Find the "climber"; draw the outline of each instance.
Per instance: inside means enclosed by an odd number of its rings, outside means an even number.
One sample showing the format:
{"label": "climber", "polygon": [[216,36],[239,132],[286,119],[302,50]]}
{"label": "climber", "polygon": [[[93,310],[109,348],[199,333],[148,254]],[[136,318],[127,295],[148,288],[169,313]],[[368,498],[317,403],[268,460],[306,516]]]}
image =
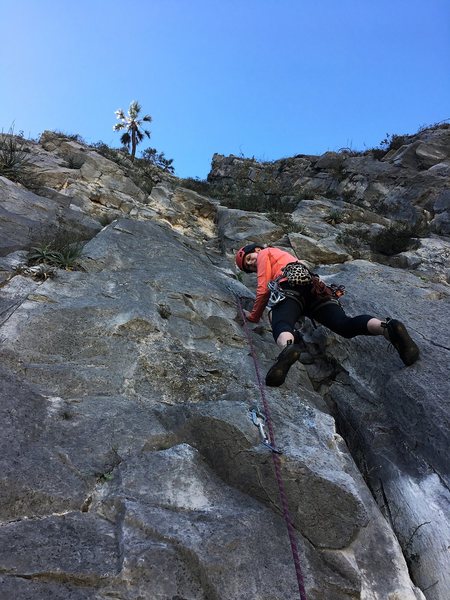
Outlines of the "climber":
{"label": "climber", "polygon": [[249,273],[257,272],[257,287],[254,305],[251,311],[244,310],[245,319],[256,324],[260,319],[267,305],[270,309],[270,313],[273,336],[277,344],[282,350],[277,359],[266,375],[266,385],[276,387],[283,384],[290,368],[299,358],[302,348],[295,338],[295,324],[301,316],[305,315],[324,325],[337,334],[346,338],[350,338],[360,335],[382,335],[392,343],[405,365],[410,366],[419,358],[419,349],[408,333],[403,323],[395,319],[387,319],[383,321],[370,315],[347,316],[332,290],[316,275],[311,273],[303,263],[286,251],[256,243],[251,243],[239,249],[236,255],[236,264],[239,269]]}

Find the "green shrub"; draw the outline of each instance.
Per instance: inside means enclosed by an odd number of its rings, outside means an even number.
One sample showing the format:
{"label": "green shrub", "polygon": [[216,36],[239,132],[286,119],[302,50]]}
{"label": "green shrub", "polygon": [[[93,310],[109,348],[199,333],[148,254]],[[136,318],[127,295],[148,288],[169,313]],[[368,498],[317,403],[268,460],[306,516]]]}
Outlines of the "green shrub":
{"label": "green shrub", "polygon": [[339,182],[340,182],[344,181],[347,177],[348,176],[347,171],[344,165],[343,160],[332,167],[330,170],[331,175]]}
{"label": "green shrub", "polygon": [[26,147],[23,135],[15,135],[12,126],[7,133],[1,132],[0,137],[0,175],[12,181],[21,183],[26,186],[25,182],[30,174],[30,167],[34,163],[30,155],[30,150]]}
{"label": "green shrub", "polygon": [[147,162],[167,172],[174,173],[173,159],[167,159],[164,154],[164,152],[159,152],[154,148],[147,148],[141,152],[142,158],[137,160]]}
{"label": "green shrub", "polygon": [[218,197],[223,205],[231,208],[253,212],[291,213],[300,200],[296,198],[277,195],[241,194],[235,192],[229,195],[223,196],[213,191],[213,196]]}
{"label": "green shrub", "polygon": [[340,232],[336,237],[336,242],[340,244],[346,248],[354,258],[361,258],[362,254],[363,248],[367,243],[369,235],[367,230],[354,227],[354,228],[345,232]]}
{"label": "green shrub", "polygon": [[411,136],[392,134],[394,135],[386,134],[386,138],[381,141],[379,145],[386,149],[386,153],[392,150],[396,150],[403,146],[408,140]]}
{"label": "green shrub", "polygon": [[379,147],[373,148],[368,150],[363,154],[368,154],[377,160],[381,160],[389,151],[393,150],[397,150],[407,143],[413,137],[408,135],[404,135],[390,134],[386,133],[386,137],[381,141]]}
{"label": "green shrub", "polygon": [[450,119],[444,119],[444,120],[428,125],[423,125],[418,129],[418,133],[420,133],[426,131],[430,131],[438,129],[446,129],[450,128]]}
{"label": "green shrub", "polygon": [[68,139],[68,140],[77,142],[81,144],[86,145],[86,142],[82,136],[78,134],[71,134],[58,130],[52,130],[52,133],[57,137],[64,139]]}
{"label": "green shrub", "polygon": [[272,208],[268,199],[268,198],[252,194],[243,194],[235,193],[228,196],[224,196],[220,198],[221,203],[228,208],[242,210],[252,212],[267,212]]}
{"label": "green shrub", "polygon": [[161,179],[158,168],[149,164],[140,166],[136,164],[136,158],[133,168],[128,170],[128,175],[135,185],[147,194],[151,193],[154,186],[161,181]]}
{"label": "green shrub", "polygon": [[373,156],[372,157],[376,159],[376,160],[380,160],[387,154],[387,150],[386,149],[378,148],[372,148],[374,149],[370,149],[369,153]]}
{"label": "green shrub", "polygon": [[413,225],[406,223],[396,223],[382,230],[369,240],[369,245],[371,250],[387,256],[392,256],[408,250],[414,249],[418,247],[419,243],[417,238],[425,234],[421,225]]}
{"label": "green shrub", "polygon": [[210,196],[212,187],[210,183],[206,180],[201,179],[196,177],[196,178],[189,177],[180,179],[180,185],[185,188],[189,189],[203,195]]}
{"label": "green shrub", "polygon": [[[386,137],[381,141],[379,147],[366,150],[362,155],[371,155],[376,159],[380,160],[391,150],[397,150],[402,146],[412,141],[415,135],[404,135],[390,134],[386,133]],[[418,129],[417,134],[427,131],[450,128],[450,119],[446,119],[431,125],[426,125],[422,126]]]}
{"label": "green shrub", "polygon": [[104,157],[111,161],[115,162],[121,166],[124,166],[126,158],[127,153],[122,150],[116,149],[110,147],[102,141],[100,141],[90,145],[91,148]]}
{"label": "green shrub", "polygon": [[271,209],[267,198],[251,194],[243,194],[241,195],[237,193],[231,196],[222,198],[221,200],[222,204],[230,208],[252,212],[265,212]]}
{"label": "green shrub", "polygon": [[276,225],[282,228],[284,233],[298,233],[307,234],[307,229],[303,224],[294,222],[291,214],[284,212],[270,211],[267,216],[270,221]]}
{"label": "green shrub", "polygon": [[373,148],[368,150],[363,154],[368,154],[377,160],[381,160],[389,151],[393,150],[397,150],[410,141],[412,136],[406,135],[401,135],[393,134],[391,135],[387,133],[385,138],[381,141],[379,147]]}

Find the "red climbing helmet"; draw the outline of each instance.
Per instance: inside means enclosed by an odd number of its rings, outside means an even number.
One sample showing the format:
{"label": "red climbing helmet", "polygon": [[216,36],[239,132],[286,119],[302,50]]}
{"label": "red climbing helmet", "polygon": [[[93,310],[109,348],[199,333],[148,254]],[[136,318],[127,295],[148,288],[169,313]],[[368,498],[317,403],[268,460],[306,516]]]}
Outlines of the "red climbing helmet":
{"label": "red climbing helmet", "polygon": [[248,273],[252,271],[245,268],[244,263],[245,256],[253,252],[258,248],[264,248],[261,244],[256,243],[252,243],[242,247],[237,251],[236,256],[236,264],[239,269],[244,271]]}

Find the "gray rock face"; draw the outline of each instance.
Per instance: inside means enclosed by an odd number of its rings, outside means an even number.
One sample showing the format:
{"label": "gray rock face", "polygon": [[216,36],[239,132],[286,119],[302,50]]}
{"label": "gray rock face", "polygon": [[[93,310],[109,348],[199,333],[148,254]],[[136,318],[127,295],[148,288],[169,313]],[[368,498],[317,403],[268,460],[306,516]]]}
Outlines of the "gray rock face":
{"label": "gray rock face", "polygon": [[265,244],[272,242],[280,238],[283,232],[281,228],[276,226],[265,216],[258,213],[250,213],[246,211],[230,209],[219,207],[217,214],[217,226],[219,235],[224,249],[230,250],[236,250],[250,240],[259,242]]}
{"label": "gray rock face", "polygon": [[[298,598],[298,588],[270,452],[250,419],[250,409],[261,401],[247,339],[237,317],[236,293],[249,303],[252,293],[232,274],[232,251],[251,237],[274,243],[283,232],[264,215],[217,207],[217,201],[178,186],[174,177],[160,182],[149,194],[132,188],[120,168],[74,141],[62,141],[49,134],[33,150],[43,164],[56,166],[47,184],[44,222],[60,211],[61,195],[69,200],[64,209],[97,222],[101,215],[123,216],[96,233],[83,249],[82,271],[58,271],[56,278],[38,282],[13,271],[22,253],[9,254],[1,260],[0,315],[1,364],[0,407],[2,417],[0,509],[1,587],[5,598],[56,599],[245,600]],[[314,360],[310,365],[294,365],[283,388],[266,390],[277,444],[282,451],[281,469],[309,600],[414,600],[425,599],[444,600],[447,586],[444,551],[447,464],[443,453],[448,415],[444,387],[446,341],[441,320],[446,315],[447,285],[431,284],[405,271],[358,261],[335,265],[340,256],[328,226],[307,238],[314,262],[333,262],[327,271],[350,289],[364,286],[364,292],[354,298],[359,311],[402,311],[402,316],[421,338],[422,361],[407,371],[382,351],[380,339],[337,340],[318,331],[305,340]],[[37,196],[6,180],[8,213],[3,230],[8,234],[16,228],[15,205],[37,211]],[[249,330],[263,373],[278,355],[266,320]],[[71,155],[84,157],[78,173],[65,185],[59,172]],[[312,158],[299,156],[294,160],[315,178]],[[19,235],[15,245],[5,245],[4,254],[27,247]],[[417,314],[428,309],[431,320],[417,326]],[[321,161],[338,170],[340,164],[333,155]],[[336,427],[332,412],[355,457],[355,462]],[[377,224],[369,209],[360,208],[368,222]],[[410,579],[404,553],[415,581]],[[253,285],[251,274],[242,280]],[[314,205],[308,217],[314,223]]]}
{"label": "gray rock face", "polygon": [[[14,469],[5,470],[3,511],[5,544],[20,532],[17,550],[22,558],[5,558],[4,574],[36,577],[35,596],[41,594],[38,575],[44,564],[49,582],[56,567],[63,572],[66,584],[86,583],[91,577],[102,592],[115,589],[133,598],[148,585],[147,598],[183,593],[194,598],[259,598],[263,588],[275,598],[293,597],[296,587],[268,451],[258,443],[258,435],[248,416],[250,402],[254,402],[255,384],[241,329],[233,320],[236,311],[224,276],[212,269],[210,261],[171,230],[155,224],[127,220],[109,226],[85,247],[85,273],[68,273],[43,284],[2,325],[4,365],[11,374],[3,397],[15,399],[14,408],[6,406],[7,414],[18,414],[10,426],[11,438],[26,414],[25,445],[6,439],[3,457],[7,465],[14,460]],[[308,392],[304,401],[295,392],[280,403],[282,392],[273,392],[274,418],[284,452],[283,469],[289,501],[303,557],[310,597],[346,598],[369,588],[374,599],[395,591],[407,598],[420,598],[409,582],[396,541],[375,506],[335,431],[332,419],[314,408],[315,394]],[[61,560],[53,567],[44,553],[37,564],[32,550],[51,526],[66,548],[75,550],[65,531],[67,519],[74,519],[78,553],[102,546],[103,531],[112,544],[79,570],[65,567],[66,550],[61,549]],[[388,582],[372,570],[362,549],[369,541],[382,543],[387,557],[382,560],[384,572],[392,572]],[[165,568],[172,576],[151,585],[153,571]],[[255,564],[270,565],[276,553],[284,567],[261,571]],[[223,330],[217,336],[217,320]],[[36,466],[29,478],[30,463]],[[236,373],[238,355],[242,364]],[[51,516],[68,512],[68,517]]]}
{"label": "gray rock face", "polygon": [[345,249],[337,244],[334,240],[334,236],[329,238],[323,238],[319,241],[301,234],[292,233],[288,236],[292,246],[297,256],[301,256],[305,260],[313,264],[329,264],[347,262],[351,257]]}
{"label": "gray rock face", "polygon": [[25,247],[29,247],[35,243],[51,229],[63,225],[67,233],[77,232],[80,236],[90,240],[101,228],[100,223],[70,206],[70,200],[61,195],[53,199],[37,195],[11,182],[0,176],[0,225],[2,232],[0,239],[0,257]]}
{"label": "gray rock face", "polygon": [[448,286],[431,285],[413,275],[403,274],[400,279],[397,270],[359,261],[334,269],[337,273],[326,280],[345,283],[348,293],[344,301],[349,314],[392,315],[404,321],[421,350],[421,359],[412,367],[404,368],[396,353],[380,352],[371,338],[357,338],[345,341],[329,333],[327,354],[333,357],[342,369],[328,393],[338,419],[339,427],[355,456],[359,457],[360,467],[378,502],[401,542],[417,584],[426,591],[426,598],[445,599],[450,589],[448,553],[443,549],[450,534],[448,515],[450,504],[450,473],[448,459],[450,412],[448,377],[448,317],[450,297]]}

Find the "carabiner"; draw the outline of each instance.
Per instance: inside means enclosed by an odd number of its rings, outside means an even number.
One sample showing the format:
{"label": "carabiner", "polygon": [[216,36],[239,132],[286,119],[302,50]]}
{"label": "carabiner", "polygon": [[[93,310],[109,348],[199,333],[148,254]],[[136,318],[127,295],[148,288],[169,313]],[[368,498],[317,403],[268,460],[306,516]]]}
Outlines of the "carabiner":
{"label": "carabiner", "polygon": [[262,444],[269,448],[273,452],[278,454],[282,454],[282,452],[271,444],[269,438],[266,433],[264,428],[266,420],[265,416],[259,412],[257,408],[255,407],[251,409],[251,418],[254,425],[258,428],[260,435]]}

